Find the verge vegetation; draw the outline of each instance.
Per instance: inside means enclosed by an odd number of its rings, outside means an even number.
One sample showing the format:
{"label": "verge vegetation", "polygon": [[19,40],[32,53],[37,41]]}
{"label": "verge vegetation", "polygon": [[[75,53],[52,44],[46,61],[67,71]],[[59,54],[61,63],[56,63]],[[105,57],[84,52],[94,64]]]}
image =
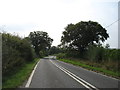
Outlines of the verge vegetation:
{"label": "verge vegetation", "polygon": [[24,83],[25,80],[27,80],[34,67],[36,64],[40,59],[36,59],[33,61],[28,63],[21,67],[18,68],[20,69],[17,69],[15,74],[14,75],[10,75],[10,76],[4,78],[5,80],[5,82],[3,82],[3,88],[2,86],[3,90],[7,88],[17,88]]}
{"label": "verge vegetation", "polygon": [[98,71],[104,73],[108,75],[111,75],[115,77],[120,78],[120,66],[118,65],[120,62],[120,49],[111,49],[109,45],[110,44],[106,44],[106,46],[104,46],[102,45],[107,38],[109,38],[109,34],[108,34],[106,29],[101,26],[98,22],[90,21],[82,21],[75,24],[68,24],[62,34],[61,40],[61,44],[57,46],[60,50],[59,51],[59,55],[58,53],[56,54],[57,58],[63,61],[77,65],[93,70]]}
{"label": "verge vegetation", "polygon": [[[72,64],[78,66],[85,68],[89,70],[90,70],[104,74],[110,76],[114,77],[119,79],[120,77],[120,72],[117,70],[113,71],[113,68],[112,70],[104,68],[106,67],[104,64],[100,63],[102,64],[100,64],[93,62],[88,61],[80,60],[77,59],[77,61],[74,57],[74,59],[58,59],[61,61]],[[108,68],[109,64],[107,64],[107,66]]]}
{"label": "verge vegetation", "polygon": [[33,31],[35,32],[30,32],[29,36],[27,37],[22,38],[18,35],[14,35],[9,33],[4,33],[6,32],[0,33],[1,35],[2,33],[2,77],[2,84],[3,88],[15,88],[22,84],[27,78],[31,72],[34,67],[34,66],[38,60],[39,59],[34,59],[37,58],[43,57],[49,54],[48,53],[48,52],[51,46],[53,40],[48,36],[48,33],[41,31]]}

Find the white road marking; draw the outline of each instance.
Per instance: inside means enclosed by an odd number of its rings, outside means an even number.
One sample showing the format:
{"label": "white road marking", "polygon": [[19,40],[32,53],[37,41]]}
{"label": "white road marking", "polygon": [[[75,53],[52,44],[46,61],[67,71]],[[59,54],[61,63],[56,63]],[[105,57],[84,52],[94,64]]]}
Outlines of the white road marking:
{"label": "white road marking", "polygon": [[[59,66],[56,64],[53,61],[50,60],[57,67],[75,80],[84,86],[84,87],[88,88],[89,90],[92,90],[95,89],[95,90],[100,90],[96,88],[97,88],[74,74],[72,73],[71,72],[61,66]],[[93,87],[91,88],[91,87]],[[94,88],[92,89],[92,88]],[[84,82],[84,83],[83,83]]]}
{"label": "white road marking", "polygon": [[[90,72],[103,76],[111,79],[118,80],[119,80],[119,79],[109,76],[103,74],[99,72],[97,72],[83,68],[82,66],[81,68],[83,69]],[[71,66],[79,68],[81,67],[79,66],[74,66],[73,64],[67,63],[57,60],[58,62],[63,63],[69,65],[73,65]]]}
{"label": "white road marking", "polygon": [[27,82],[25,86],[25,88],[29,88],[31,82],[35,71],[40,61],[39,61],[34,68]]}

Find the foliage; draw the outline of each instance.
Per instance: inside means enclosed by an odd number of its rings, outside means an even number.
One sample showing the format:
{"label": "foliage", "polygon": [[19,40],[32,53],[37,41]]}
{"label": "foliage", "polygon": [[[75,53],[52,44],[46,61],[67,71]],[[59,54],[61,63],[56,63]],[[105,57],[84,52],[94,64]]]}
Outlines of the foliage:
{"label": "foliage", "polygon": [[90,46],[86,52],[86,56],[84,57],[87,57],[88,60],[92,60],[98,62],[111,61],[119,61],[120,59],[120,49],[110,49],[101,47],[91,46]]}
{"label": "foliage", "polygon": [[[2,86],[3,90],[7,88],[17,88],[22,84],[23,84],[23,83],[29,76],[31,72],[36,64],[40,59],[39,58],[37,59],[36,57],[36,59],[32,61],[27,63],[23,66],[18,69],[16,73],[10,76],[10,75],[7,77],[4,78],[6,79],[5,82],[2,83]],[[14,89],[12,89],[12,90],[13,90]]]}
{"label": "foliage", "polygon": [[[84,61],[76,60],[71,59],[73,60],[69,59],[58,59],[67,63],[70,63],[74,65],[80,66],[89,70],[93,70],[94,71],[103,73],[107,75],[114,76],[112,77],[120,78],[120,71],[117,70],[116,72],[114,69],[117,69],[115,68],[114,67],[112,71],[110,68],[110,70],[106,68],[103,68],[106,67],[106,66],[105,64],[104,67],[101,67],[104,65],[102,65],[100,62],[99,67],[94,65],[96,63],[91,62],[90,61],[88,65],[88,62]],[[110,65],[109,64],[109,66],[110,66]]]}
{"label": "foliage", "polygon": [[120,49],[106,49],[105,52],[105,56],[106,58],[104,59],[111,61],[120,61]]}
{"label": "foliage", "polygon": [[74,59],[79,59],[79,60],[83,59],[84,62],[90,62],[90,66],[92,63],[96,63],[99,66],[107,70],[111,70],[115,72],[118,72],[118,70],[120,67],[119,65],[118,67],[118,63],[120,63],[120,49],[112,49],[108,48],[111,46],[108,44],[107,43],[105,47],[102,46],[102,42],[104,42],[110,36],[107,33],[107,31],[101,25],[96,22],[91,21],[85,22],[81,21],[81,22],[74,24],[69,24],[65,29],[61,38],[61,44],[59,46],[63,48],[61,49],[65,51],[64,52],[56,55],[58,59],[69,59],[74,58],[73,61],[71,61],[69,62],[74,62]]}
{"label": "foliage", "polygon": [[90,45],[87,49],[82,55],[81,57],[81,54],[77,51],[73,50],[69,51],[66,51],[66,53],[62,53],[62,55],[60,52],[60,56],[58,53],[59,58],[64,57],[62,56],[69,58],[79,58],[83,59],[88,60],[99,63],[100,62],[106,62],[113,61],[117,63],[118,62],[120,62],[120,49],[113,49],[105,48],[99,45]]}
{"label": "foliage", "polygon": [[63,59],[67,57],[65,53],[58,53],[60,54],[56,54],[58,60],[59,59]]}
{"label": "foliage", "polygon": [[59,47],[53,46],[52,46],[49,51],[49,55],[57,54],[61,52],[61,49]]}
{"label": "foliage", "polygon": [[21,67],[25,62],[32,61],[34,58],[35,57],[34,50],[35,49],[31,48],[31,45],[27,39],[23,39],[18,36],[9,34],[10,33],[2,33],[2,73],[3,75],[7,75],[9,73],[13,71],[11,70],[15,71],[14,70],[18,68],[16,67]]}
{"label": "foliage", "polygon": [[104,58],[104,48],[103,47],[89,46],[88,50],[85,52],[87,52],[85,57],[87,57],[87,59],[92,61],[101,62]]}
{"label": "foliage", "polygon": [[102,68],[108,70],[115,72],[120,72],[120,68],[119,70],[120,66],[119,64],[120,62],[120,49],[114,49],[104,48],[101,46],[95,46],[91,45],[93,46],[89,46],[88,50],[85,52],[84,51],[84,55],[83,58],[79,57],[80,56],[79,52],[78,55],[76,51],[76,55],[74,51],[70,52],[69,56],[68,53],[61,53],[56,55],[57,57],[57,59],[71,59],[71,63],[73,61],[74,63],[74,60],[78,60],[78,62],[82,62],[81,61],[88,65]]}
{"label": "foliage", "polygon": [[86,49],[87,49],[88,46],[91,45],[102,42],[104,42],[109,36],[107,33],[107,32],[101,25],[96,22],[91,21],[85,22],[82,21],[76,24],[70,24],[66,27],[64,33],[63,31],[63,36],[61,38],[62,45],[71,50],[72,49],[79,50],[77,51],[82,52]]}
{"label": "foliage", "polygon": [[[37,55],[42,57],[44,55],[42,54],[47,53],[48,50],[50,49],[53,39],[52,39],[49,37],[47,32],[39,31],[33,31],[35,32],[30,32],[29,37],[31,41],[32,46],[33,44],[33,48],[34,48]],[[43,51],[47,51],[45,52]],[[42,55],[40,55],[41,53]]]}

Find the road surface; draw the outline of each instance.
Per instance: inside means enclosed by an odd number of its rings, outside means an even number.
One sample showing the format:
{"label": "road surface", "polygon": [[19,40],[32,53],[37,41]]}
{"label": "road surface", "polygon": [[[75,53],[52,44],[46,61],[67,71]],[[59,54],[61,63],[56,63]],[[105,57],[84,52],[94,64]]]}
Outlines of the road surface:
{"label": "road surface", "polygon": [[51,60],[52,56],[48,56],[50,57],[42,59],[40,61],[36,67],[36,68],[31,78],[26,84],[27,86],[25,87],[30,88],[85,88],[89,90],[98,90],[102,88],[118,88],[118,80],[104,75],[102,75],[92,71],[89,71],[80,67],[75,66],[64,62],[53,59],[52,58]]}

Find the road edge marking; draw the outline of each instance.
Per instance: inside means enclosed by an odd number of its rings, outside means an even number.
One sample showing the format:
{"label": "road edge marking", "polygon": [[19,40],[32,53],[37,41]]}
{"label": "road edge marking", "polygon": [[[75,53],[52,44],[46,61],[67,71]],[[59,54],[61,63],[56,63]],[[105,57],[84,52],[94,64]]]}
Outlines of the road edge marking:
{"label": "road edge marking", "polygon": [[[84,87],[88,88],[89,90],[93,90],[94,88],[95,90],[100,90],[94,86],[74,74],[61,66],[60,66],[53,62],[53,61],[50,60],[57,67],[75,80],[84,86]],[[82,80],[80,81],[80,80]],[[83,81],[81,82],[81,81]],[[83,82],[85,82],[83,83]],[[85,85],[85,84],[87,84]],[[93,87],[91,88],[91,87]],[[90,86],[90,87],[89,86]]]}
{"label": "road edge marking", "polygon": [[29,88],[30,85],[35,71],[40,61],[40,59],[35,66],[27,82],[25,86],[25,88]]}
{"label": "road edge marking", "polygon": [[89,86],[97,90],[99,90],[97,88],[86,81],[74,74],[66,69],[62,67],[60,68],[62,68],[66,71],[72,75],[76,78],[87,84]]}
{"label": "road edge marking", "polygon": [[120,80],[111,76],[106,75],[99,72],[96,72],[92,70],[89,70],[80,66],[72,65],[74,64],[64,62],[59,60],[57,60],[58,62],[66,64],[71,65],[74,67],[79,68],[81,68],[87,71],[100,75],[104,77],[105,77],[119,81],[117,80]]}

